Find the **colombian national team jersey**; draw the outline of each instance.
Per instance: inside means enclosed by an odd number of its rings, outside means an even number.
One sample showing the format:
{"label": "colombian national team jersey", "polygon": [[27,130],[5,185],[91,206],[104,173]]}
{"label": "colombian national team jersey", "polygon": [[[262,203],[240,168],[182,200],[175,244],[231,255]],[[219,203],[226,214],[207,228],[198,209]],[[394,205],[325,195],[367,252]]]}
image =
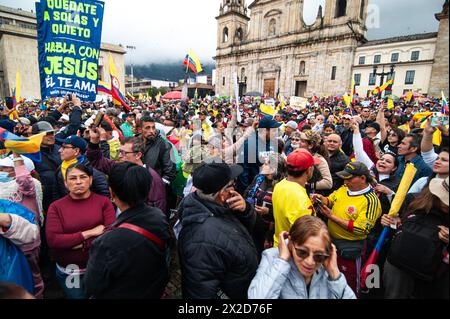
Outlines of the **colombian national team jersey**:
{"label": "colombian national team jersey", "polygon": [[273,211],[275,223],[274,247],[278,247],[278,238],[281,232],[285,231],[289,232],[291,227],[297,219],[303,216],[313,214],[313,206],[307,193],[305,188],[297,183],[288,181],[285,179],[275,186],[272,198],[273,206]]}
{"label": "colombian national team jersey", "polygon": [[330,234],[334,239],[357,240],[361,240],[365,239],[375,225],[376,221],[380,218],[382,213],[381,204],[375,192],[371,188],[361,194],[355,195],[350,195],[347,186],[343,186],[328,197],[333,214],[342,219],[352,221],[349,228],[347,230],[330,220],[328,222],[328,226]]}

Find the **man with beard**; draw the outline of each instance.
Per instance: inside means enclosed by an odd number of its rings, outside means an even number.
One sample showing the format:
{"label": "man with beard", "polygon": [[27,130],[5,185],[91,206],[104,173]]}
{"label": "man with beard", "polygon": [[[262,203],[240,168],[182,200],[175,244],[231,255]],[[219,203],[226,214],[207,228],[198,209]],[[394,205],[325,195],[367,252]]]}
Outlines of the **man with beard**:
{"label": "man with beard", "polygon": [[144,154],[142,159],[145,165],[154,169],[160,176],[163,180],[165,184],[169,185],[176,177],[176,166],[174,161],[171,157],[171,152],[172,148],[169,142],[166,142],[162,137],[156,128],[155,119],[148,117],[144,117],[141,119],[142,137],[145,147]]}

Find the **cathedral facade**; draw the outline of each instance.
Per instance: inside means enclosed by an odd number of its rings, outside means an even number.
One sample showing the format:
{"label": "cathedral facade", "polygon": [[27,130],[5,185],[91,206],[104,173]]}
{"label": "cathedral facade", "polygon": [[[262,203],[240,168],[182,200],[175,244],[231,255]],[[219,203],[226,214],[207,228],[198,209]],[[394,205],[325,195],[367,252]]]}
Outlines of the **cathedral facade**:
{"label": "cathedral facade", "polygon": [[249,7],[251,13],[249,17],[244,0],[223,0],[218,17],[218,39],[216,57],[216,94],[234,96],[234,75],[237,75],[240,96],[247,92],[256,91],[273,98],[280,94],[286,96],[335,95],[349,90],[351,84],[352,70],[356,49],[366,41],[367,0],[326,0],[325,8],[319,7],[316,20],[312,25],[307,25],[303,19],[303,0],[254,0]]}

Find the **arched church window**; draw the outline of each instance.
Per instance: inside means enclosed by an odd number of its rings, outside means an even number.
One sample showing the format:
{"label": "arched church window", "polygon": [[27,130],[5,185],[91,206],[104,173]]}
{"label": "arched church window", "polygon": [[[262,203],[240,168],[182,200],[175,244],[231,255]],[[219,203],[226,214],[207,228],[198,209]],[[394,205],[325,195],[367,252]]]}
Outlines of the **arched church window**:
{"label": "arched church window", "polygon": [[238,28],[236,32],[236,36],[238,39],[238,40],[242,41],[243,39],[243,32],[242,28]]}
{"label": "arched church window", "polygon": [[226,26],[223,30],[223,41],[224,43],[228,42],[228,29]]}
{"label": "arched church window", "polygon": [[346,15],[347,4],[347,0],[337,0],[336,3],[336,18],[341,17]]}
{"label": "arched church window", "polygon": [[300,75],[305,75],[306,73],[306,65],[305,61],[301,61],[300,64]]}
{"label": "arched church window", "polygon": [[273,17],[273,19],[271,19],[269,23],[269,27],[268,34],[271,35],[275,35],[276,33],[276,21]]}

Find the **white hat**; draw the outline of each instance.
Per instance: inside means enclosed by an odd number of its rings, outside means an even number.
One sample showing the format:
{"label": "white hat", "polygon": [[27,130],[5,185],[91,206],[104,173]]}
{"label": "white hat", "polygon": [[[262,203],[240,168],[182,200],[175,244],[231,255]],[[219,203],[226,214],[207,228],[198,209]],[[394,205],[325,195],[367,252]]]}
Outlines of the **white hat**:
{"label": "white hat", "polygon": [[24,117],[20,117],[20,119],[18,119],[15,120],[15,122],[19,122],[19,120],[20,120],[21,123],[25,125],[31,125],[31,124],[30,120]]}
{"label": "white hat", "polygon": [[442,202],[448,206],[449,204],[449,176],[445,179],[435,178],[430,181],[429,188],[431,193],[439,198]]}
{"label": "white hat", "polygon": [[294,121],[290,121],[284,125],[286,126],[284,127],[289,127],[294,130],[297,130],[298,128],[298,124]]}
{"label": "white hat", "polygon": [[[14,155],[11,155],[0,160],[0,167],[14,167],[13,156]],[[34,163],[28,158],[24,156],[21,156],[22,160],[23,159],[25,166],[29,172],[32,172],[35,168]]]}

